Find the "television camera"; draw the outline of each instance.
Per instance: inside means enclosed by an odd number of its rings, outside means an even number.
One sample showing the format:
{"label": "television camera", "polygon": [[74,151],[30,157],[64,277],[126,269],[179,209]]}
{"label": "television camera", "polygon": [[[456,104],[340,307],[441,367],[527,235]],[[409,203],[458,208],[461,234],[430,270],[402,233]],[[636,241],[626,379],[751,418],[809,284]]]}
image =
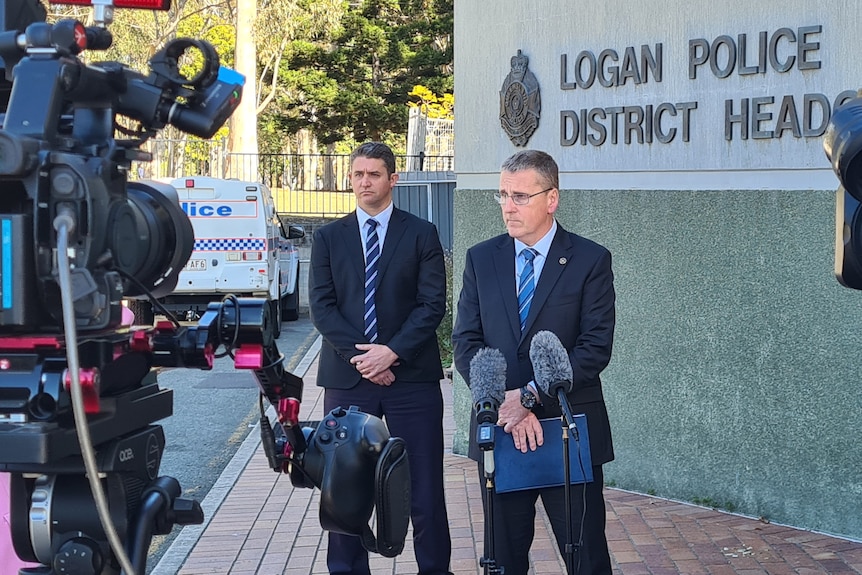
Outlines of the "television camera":
{"label": "television camera", "polygon": [[[152,57],[146,75],[117,62],[84,63],[82,51],[107,49],[112,43],[108,25],[114,6],[109,0],[95,0],[95,27],[69,19],[49,24],[37,0],[7,0],[1,6],[0,53],[6,78],[0,85],[0,315],[0,471],[10,473],[12,540],[18,557],[40,565],[19,570],[21,574],[143,575],[152,535],[168,533],[177,524],[199,523],[204,519],[199,503],[182,498],[177,479],[157,476],[166,439],[157,421],[173,414],[173,393],[158,386],[156,367],[211,369],[215,358],[230,354],[237,368],[253,369],[260,389],[261,431],[272,469],[289,473],[295,485],[307,487],[360,482],[369,492],[351,491],[361,504],[345,521],[335,508],[327,527],[360,534],[359,518],[368,522],[367,500],[410,493],[404,442],[390,437],[382,421],[351,409],[331,412],[316,431],[298,424],[303,380],[285,370],[273,334],[272,309],[264,299],[229,297],[211,304],[196,325],[182,325],[170,316],[151,327],[121,326],[123,297],[147,297],[154,301],[172,291],[193,247],[194,233],[172,187],[153,181],[127,181],[131,162],[152,160],[141,146],[167,124],[202,138],[212,137],[239,104],[243,77],[220,65],[217,53],[208,42],[184,38],[170,41]],[[382,517],[398,517],[399,521],[383,521],[382,553],[396,549],[406,535],[405,511],[388,501]],[[180,62],[192,50],[201,65],[189,78],[180,71]],[[170,0],[155,0],[155,4],[133,0],[134,7],[167,8]],[[276,409],[277,421],[273,427],[265,413],[263,398]],[[327,497],[344,498],[328,488]]]}
{"label": "television camera", "polygon": [[823,142],[825,152],[840,183],[836,196],[835,274],[837,280],[845,287],[862,290],[862,149],[862,92],[854,98],[837,107],[829,121]]}

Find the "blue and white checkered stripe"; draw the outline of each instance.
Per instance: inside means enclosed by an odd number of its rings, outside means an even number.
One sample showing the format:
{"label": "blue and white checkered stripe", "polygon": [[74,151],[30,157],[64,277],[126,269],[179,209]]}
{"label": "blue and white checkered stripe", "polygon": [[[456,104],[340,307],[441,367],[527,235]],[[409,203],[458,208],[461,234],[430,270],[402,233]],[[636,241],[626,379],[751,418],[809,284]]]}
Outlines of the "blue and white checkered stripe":
{"label": "blue and white checkered stripe", "polygon": [[196,239],[194,245],[194,251],[265,251],[267,243],[265,238],[204,238],[202,239]]}

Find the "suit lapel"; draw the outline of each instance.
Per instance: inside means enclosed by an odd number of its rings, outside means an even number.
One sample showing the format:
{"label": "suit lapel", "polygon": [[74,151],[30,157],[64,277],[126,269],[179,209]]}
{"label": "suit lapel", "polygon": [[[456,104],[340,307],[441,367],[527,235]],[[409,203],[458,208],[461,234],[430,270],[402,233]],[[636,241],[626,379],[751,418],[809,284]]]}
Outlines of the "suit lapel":
{"label": "suit lapel", "polygon": [[[342,246],[338,247],[334,247],[334,249],[345,249],[347,256],[347,260],[350,261],[360,278],[360,282],[364,285],[365,279],[364,244],[365,240],[358,228],[358,221],[355,211],[341,219],[342,223],[341,232]],[[361,241],[357,242],[357,233],[360,240]]]}
{"label": "suit lapel", "polygon": [[527,333],[539,312],[543,307],[551,292],[567,265],[571,265],[574,256],[572,243],[568,233],[559,226],[550,246],[530,307],[530,311],[527,318],[524,332]]}
{"label": "suit lapel", "polygon": [[383,250],[380,256],[378,285],[385,275],[391,261],[394,253],[397,249],[401,239],[407,229],[406,218],[403,212],[394,208],[390,219],[383,245]]}
{"label": "suit lapel", "polygon": [[493,256],[493,260],[495,268],[495,277],[499,278],[499,286],[501,298],[504,304],[504,310],[516,339],[520,339],[520,324],[518,313],[517,297],[515,277],[514,240],[508,236],[503,236],[501,240],[496,246]]}

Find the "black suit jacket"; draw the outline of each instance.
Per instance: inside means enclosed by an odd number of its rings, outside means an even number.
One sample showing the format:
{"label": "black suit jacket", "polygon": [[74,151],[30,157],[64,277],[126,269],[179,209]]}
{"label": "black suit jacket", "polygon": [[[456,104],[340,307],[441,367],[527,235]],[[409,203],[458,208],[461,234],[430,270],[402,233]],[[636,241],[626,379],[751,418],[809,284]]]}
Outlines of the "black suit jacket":
{"label": "black suit jacket", "polygon": [[[443,252],[435,226],[429,222],[396,208],[391,217],[383,244],[375,299],[378,322],[378,343],[388,345],[398,356],[399,365],[392,368],[397,382],[438,382],[443,376],[436,330],[445,313],[446,284]],[[319,360],[317,384],[325,388],[346,389],[354,387],[361,379],[359,372],[349,362],[350,358],[361,353],[353,345],[368,342],[364,334],[364,297],[365,269],[363,241],[355,212],[316,230],[313,237],[309,286],[310,312],[314,325],[323,337]]]}
{"label": "black suit jacket", "polygon": [[[601,387],[600,373],[610,362],[615,322],[615,296],[610,252],[601,245],[565,230],[559,224],[536,287],[523,335],[520,330],[516,293],[514,240],[505,234],[480,243],[468,250],[453,335],[455,367],[470,385],[469,363],[480,348],[488,347],[500,350],[506,358],[506,390],[517,389],[533,379],[533,369],[529,356],[532,335],[547,329],[557,335],[568,352],[573,370],[573,385],[568,397],[574,413],[583,413],[587,416],[592,462],[596,466],[614,459],[610,427]],[[533,409],[538,418],[558,417],[562,414],[555,399],[541,393],[542,405]],[[471,418],[470,454],[474,459],[478,456]]]}

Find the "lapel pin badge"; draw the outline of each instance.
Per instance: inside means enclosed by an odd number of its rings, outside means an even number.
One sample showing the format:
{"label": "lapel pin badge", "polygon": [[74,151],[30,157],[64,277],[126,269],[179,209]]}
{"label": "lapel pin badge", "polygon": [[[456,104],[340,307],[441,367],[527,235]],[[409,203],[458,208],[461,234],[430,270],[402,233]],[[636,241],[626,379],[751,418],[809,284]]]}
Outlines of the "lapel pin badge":
{"label": "lapel pin badge", "polygon": [[562,257],[558,259],[560,265],[565,265],[567,262],[567,258],[563,257]]}

